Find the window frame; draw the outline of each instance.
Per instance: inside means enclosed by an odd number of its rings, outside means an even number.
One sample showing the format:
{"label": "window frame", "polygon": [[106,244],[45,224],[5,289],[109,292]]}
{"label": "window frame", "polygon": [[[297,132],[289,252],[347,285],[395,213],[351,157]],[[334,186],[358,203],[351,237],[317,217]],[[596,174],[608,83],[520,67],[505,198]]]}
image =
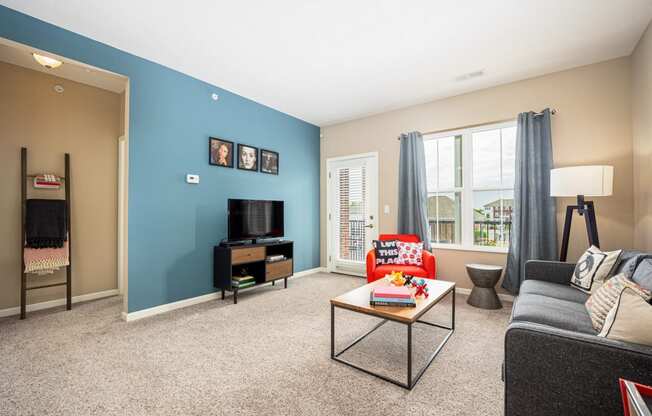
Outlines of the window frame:
{"label": "window frame", "polygon": [[[461,192],[461,244],[454,244],[431,242],[432,248],[465,251],[472,251],[498,253],[508,253],[508,247],[479,246],[474,244],[473,231],[473,191],[514,191],[514,187],[497,186],[485,187],[473,187],[473,134],[485,131],[516,127],[516,119],[504,122],[494,123],[473,127],[450,130],[445,132],[424,135],[423,141],[437,140],[453,136],[462,136],[462,188],[436,189],[438,194],[454,192]],[[502,178],[502,147],[501,149],[500,173]],[[428,197],[433,193],[428,192]]]}

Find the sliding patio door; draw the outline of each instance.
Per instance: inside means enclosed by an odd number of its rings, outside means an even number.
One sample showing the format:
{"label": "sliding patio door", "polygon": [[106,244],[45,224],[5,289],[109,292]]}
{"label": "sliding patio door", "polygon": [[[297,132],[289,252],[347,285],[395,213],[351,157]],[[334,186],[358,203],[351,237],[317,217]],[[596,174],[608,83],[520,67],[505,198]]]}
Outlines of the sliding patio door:
{"label": "sliding patio door", "polygon": [[327,162],[328,181],[328,271],[356,275],[364,275],[366,253],[372,248],[372,241],[378,237],[378,170],[377,153],[329,159]]}

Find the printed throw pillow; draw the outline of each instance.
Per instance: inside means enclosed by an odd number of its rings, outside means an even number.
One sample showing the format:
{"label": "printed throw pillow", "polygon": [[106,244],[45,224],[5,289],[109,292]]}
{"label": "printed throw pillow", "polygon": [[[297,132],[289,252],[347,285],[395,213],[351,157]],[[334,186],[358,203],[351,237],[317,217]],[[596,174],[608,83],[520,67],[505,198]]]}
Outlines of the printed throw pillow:
{"label": "printed throw pillow", "polygon": [[623,250],[618,250],[610,252],[603,252],[595,246],[591,246],[580,258],[577,263],[571,279],[571,285],[584,292],[591,293],[602,285],[613,273]]}
{"label": "printed throw pillow", "polygon": [[602,330],[597,336],[623,341],[652,346],[652,305],[646,302],[644,298],[630,288],[626,288],[621,294],[617,302],[609,313],[606,319]]}
{"label": "printed throw pillow", "polygon": [[398,249],[396,245],[397,240],[374,240],[373,244],[375,251],[376,261],[376,265],[397,264],[398,256]]}
{"label": "printed throw pillow", "polygon": [[590,316],[593,326],[596,331],[602,331],[607,316],[619,300],[622,293],[625,289],[629,289],[648,302],[652,296],[652,293],[626,278],[626,273],[622,273],[608,280],[589,297],[585,304],[585,306]]}
{"label": "printed throw pillow", "polygon": [[397,241],[398,255],[398,260],[397,264],[421,266],[422,262],[423,242],[413,243]]}

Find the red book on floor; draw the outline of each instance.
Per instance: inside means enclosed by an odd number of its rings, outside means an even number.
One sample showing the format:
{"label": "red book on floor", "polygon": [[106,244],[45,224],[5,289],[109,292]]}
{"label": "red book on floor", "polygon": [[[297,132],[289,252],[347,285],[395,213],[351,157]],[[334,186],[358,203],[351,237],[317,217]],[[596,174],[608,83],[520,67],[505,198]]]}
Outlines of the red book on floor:
{"label": "red book on floor", "polygon": [[386,298],[412,298],[411,292],[409,288],[404,286],[389,286],[387,287],[378,287],[373,290],[373,294],[375,297]]}

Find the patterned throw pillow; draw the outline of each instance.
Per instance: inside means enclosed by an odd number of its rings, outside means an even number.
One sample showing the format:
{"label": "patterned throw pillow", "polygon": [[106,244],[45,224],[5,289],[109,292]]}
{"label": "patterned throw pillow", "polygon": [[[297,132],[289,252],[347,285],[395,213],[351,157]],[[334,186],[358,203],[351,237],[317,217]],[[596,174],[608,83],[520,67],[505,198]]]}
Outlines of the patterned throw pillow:
{"label": "patterned throw pillow", "polygon": [[373,244],[375,251],[376,261],[376,265],[397,264],[398,256],[397,240],[374,240]]}
{"label": "patterned throw pillow", "polygon": [[603,252],[595,246],[591,246],[580,258],[577,263],[571,279],[571,285],[584,292],[591,293],[602,285],[602,283],[610,277],[615,269],[621,254],[623,250],[618,250],[610,252]]}
{"label": "patterned throw pillow", "polygon": [[422,266],[422,260],[423,242],[413,243],[397,241],[398,255],[398,260],[397,264],[411,265]]}
{"label": "patterned throw pillow", "polygon": [[630,288],[626,288],[622,292],[615,305],[608,314],[601,332],[597,336],[645,345],[652,346],[652,305],[646,302],[644,298],[640,296]]}
{"label": "patterned throw pillow", "polygon": [[585,304],[586,308],[589,313],[594,329],[601,331],[605,322],[606,317],[619,300],[622,292],[626,289],[631,289],[648,302],[652,296],[652,293],[644,289],[630,280],[626,278],[625,273],[621,273],[607,281],[590,296]]}

